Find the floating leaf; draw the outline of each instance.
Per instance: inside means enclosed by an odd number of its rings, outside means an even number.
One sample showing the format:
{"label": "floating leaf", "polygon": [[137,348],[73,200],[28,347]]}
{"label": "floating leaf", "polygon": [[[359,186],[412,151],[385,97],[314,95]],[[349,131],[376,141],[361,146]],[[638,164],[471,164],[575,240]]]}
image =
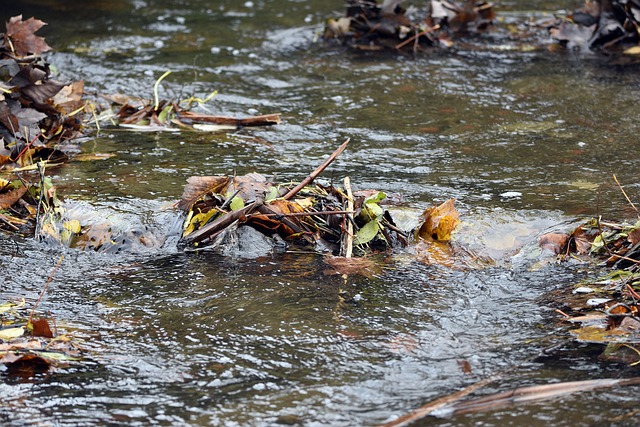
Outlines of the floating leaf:
{"label": "floating leaf", "polygon": [[22,327],[18,327],[14,328],[11,328],[0,330],[0,339],[7,341],[17,338],[23,335],[25,331],[26,330]]}
{"label": "floating leaf", "polygon": [[423,222],[417,231],[416,237],[426,240],[434,240],[447,241],[451,239],[451,235],[455,228],[459,223],[459,214],[455,208],[455,199],[449,199],[437,207],[433,207],[428,209],[423,213],[422,218]]}
{"label": "floating leaf", "polygon": [[48,323],[46,319],[39,319],[31,321],[30,325],[32,328],[31,332],[32,336],[37,337],[53,338],[53,334]]}

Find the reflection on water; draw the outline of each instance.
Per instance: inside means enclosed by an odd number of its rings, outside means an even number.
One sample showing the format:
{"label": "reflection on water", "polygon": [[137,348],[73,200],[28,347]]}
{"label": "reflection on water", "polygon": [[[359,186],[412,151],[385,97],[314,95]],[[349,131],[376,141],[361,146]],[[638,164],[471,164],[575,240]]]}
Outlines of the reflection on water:
{"label": "reflection on water", "polygon": [[[379,258],[382,270],[368,276],[335,276],[319,254],[287,253],[254,258],[178,253],[171,244],[131,248],[118,255],[67,250],[42,307],[89,350],[88,361],[21,384],[6,376],[0,388],[6,398],[0,416],[6,425],[375,425],[493,373],[518,365],[513,375],[485,391],[490,392],[517,386],[620,375],[619,366],[599,365],[580,345],[566,344],[549,356],[535,358],[541,350],[559,342],[551,308],[540,299],[545,293],[579,279],[579,272],[552,263],[535,246],[537,235],[551,227],[569,227],[577,215],[625,215],[626,203],[611,181],[614,172],[633,196],[638,178],[633,153],[637,147],[635,118],[627,112],[638,98],[637,71],[589,54],[557,54],[495,50],[446,52],[413,58],[355,53],[333,45],[311,44],[325,17],[341,13],[343,1],[156,2],[90,1],[91,7],[70,9],[71,2],[18,2],[3,8],[2,14],[34,15],[50,23],[44,35],[57,50],[48,57],[66,78],[86,80],[90,93],[119,92],[152,96],[153,82],[168,68],[175,72],[162,83],[162,96],[177,99],[220,91],[208,107],[211,113],[242,115],[283,112],[284,124],[266,129],[245,129],[225,134],[192,133],[144,135],[108,128],[79,147],[83,152],[115,154],[101,161],[73,162],[54,173],[59,193],[79,204],[80,213],[104,217],[128,231],[142,227],[162,239],[175,225],[176,215],[166,207],[178,199],[189,175],[259,172],[286,180],[301,180],[348,136],[351,145],[322,177],[331,181],[350,175],[355,186],[403,194],[401,209],[414,216],[430,205],[455,196],[464,219],[455,243],[472,255],[496,261],[457,268],[419,264],[411,251]],[[569,419],[576,425],[595,425],[631,412],[628,391],[607,391],[450,420],[427,419],[423,425],[544,425]],[[35,301],[61,250],[27,240],[15,244],[0,240],[3,298]],[[513,0],[503,6],[524,19],[530,4]],[[461,361],[470,363],[471,376],[460,369]]]}

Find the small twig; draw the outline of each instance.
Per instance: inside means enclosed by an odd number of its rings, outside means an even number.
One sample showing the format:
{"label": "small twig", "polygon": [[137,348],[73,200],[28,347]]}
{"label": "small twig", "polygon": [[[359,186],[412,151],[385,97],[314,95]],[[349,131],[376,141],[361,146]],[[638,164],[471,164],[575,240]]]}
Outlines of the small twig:
{"label": "small twig", "polygon": [[38,171],[40,175],[40,191],[37,209],[36,214],[36,219],[35,238],[39,240],[41,229],[42,229],[40,216],[41,214],[41,210],[45,195],[44,196],[45,190],[45,173],[44,162],[40,161],[37,164]]}
{"label": "small twig", "polygon": [[351,185],[349,177],[344,177],[344,187],[346,192],[347,198],[347,211],[352,212],[347,214],[346,223],[346,231],[345,235],[343,239],[344,243],[344,256],[349,259],[352,255],[353,249],[353,219],[354,203]]}
{"label": "small twig", "polygon": [[624,196],[633,209],[640,215],[640,211],[638,209],[630,199],[627,194],[624,190],[617,178],[615,174],[613,176],[614,180],[618,186]]}
{"label": "small twig", "polygon": [[633,288],[629,283],[626,283],[626,285],[627,289],[634,299],[639,300],[640,300],[640,296]]}
{"label": "small twig", "polygon": [[252,216],[282,217],[314,216],[343,215],[353,214],[355,212],[353,211],[335,210],[337,211],[315,211],[303,212],[281,213],[265,213],[252,214],[248,216],[248,218]]}
{"label": "small twig", "polygon": [[351,139],[347,138],[331,155],[306,178],[299,184],[285,195],[282,199],[289,200],[294,196],[301,190],[315,180],[315,178],[319,175],[341,154],[346,148]]}
{"label": "small twig", "polygon": [[34,306],[30,314],[27,324],[31,324],[33,315],[35,311],[46,291],[53,278],[54,275],[61,264],[64,258],[64,255],[61,255],[57,263],[49,277],[46,282],[41,293]]}
{"label": "small twig", "polygon": [[498,376],[485,379],[475,383],[463,389],[437,399],[397,419],[378,427],[404,427],[408,426],[414,422],[424,418],[434,411],[447,405],[456,402],[479,389],[488,385],[501,378]]}
{"label": "small twig", "polygon": [[393,48],[400,50],[401,48],[422,36],[431,33],[440,28],[439,24],[427,29],[410,37],[397,45]]}

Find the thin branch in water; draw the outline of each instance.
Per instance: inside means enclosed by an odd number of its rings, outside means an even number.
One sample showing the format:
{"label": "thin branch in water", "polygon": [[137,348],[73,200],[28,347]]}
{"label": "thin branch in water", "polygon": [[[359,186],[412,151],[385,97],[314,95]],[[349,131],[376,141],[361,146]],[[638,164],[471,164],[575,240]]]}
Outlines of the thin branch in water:
{"label": "thin branch in water", "polygon": [[35,304],[31,312],[28,320],[28,324],[31,324],[34,313],[41,300],[46,292],[47,289],[52,280],[54,275],[58,269],[62,262],[64,258],[64,255],[61,255],[54,269],[47,280],[40,295]]}
{"label": "thin branch in water", "polygon": [[630,199],[627,194],[624,190],[617,178],[615,174],[613,176],[614,180],[618,186],[624,196],[633,209],[640,215],[640,211],[638,209]]}
{"label": "thin branch in water", "polygon": [[301,190],[315,180],[315,178],[319,175],[341,154],[346,148],[351,139],[347,138],[331,155],[306,178],[299,184],[294,188],[287,193],[283,198],[285,200],[290,200],[294,196]]}

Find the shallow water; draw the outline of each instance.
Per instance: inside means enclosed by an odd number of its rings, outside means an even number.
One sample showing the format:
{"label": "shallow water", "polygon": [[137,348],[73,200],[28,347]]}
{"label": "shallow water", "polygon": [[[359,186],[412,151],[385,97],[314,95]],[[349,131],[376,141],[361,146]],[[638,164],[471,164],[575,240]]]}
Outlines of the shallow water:
{"label": "shallow water", "polygon": [[[313,42],[325,18],[341,14],[341,1],[168,2],[91,1],[79,11],[74,2],[24,1],[3,8],[1,19],[19,13],[49,22],[42,32],[56,50],[47,57],[66,79],[85,79],[89,93],[134,93],[151,98],[153,83],[167,68],[175,72],[162,83],[161,96],[176,98],[220,92],[207,106],[212,113],[243,115],[282,112],[283,125],[228,133],[141,134],[108,128],[79,145],[81,152],[115,154],[103,161],[75,162],[52,172],[59,192],[82,212],[94,212],[124,231],[141,230],[164,243],[149,247],[135,243],[119,253],[80,252],[25,240],[0,244],[3,299],[35,301],[61,253],[66,254],[42,306],[89,351],[87,361],[23,382],[4,375],[0,417],[6,425],[376,425],[494,373],[516,367],[506,378],[482,391],[488,393],[513,387],[632,374],[634,369],[597,361],[598,349],[564,340],[566,333],[544,296],[583,277],[577,268],[554,264],[536,248],[536,236],[551,228],[566,229],[581,217],[602,214],[618,219],[631,214],[611,176],[615,173],[631,195],[637,193],[637,126],[631,111],[640,93],[636,66],[586,53],[521,52],[501,39],[489,49],[457,50],[412,57],[355,53],[337,45]],[[319,253],[275,253],[259,258],[178,253],[172,233],[179,219],[169,206],[178,199],[188,176],[258,172],[288,180],[302,179],[348,136],[353,142],[322,177],[337,182],[348,174],[358,189],[373,188],[404,196],[396,211],[415,217],[426,207],[455,196],[463,221],[455,243],[496,263],[478,268],[425,265],[411,250],[375,259],[382,268],[370,277],[334,275]],[[578,394],[557,400],[450,419],[428,418],[419,425],[480,425],[625,424],[624,416],[635,409],[634,388]],[[527,18],[528,2],[504,2],[505,15]],[[558,1],[535,5],[553,13]],[[470,363],[472,375],[461,370],[462,360]],[[560,344],[544,356],[540,351]]]}

